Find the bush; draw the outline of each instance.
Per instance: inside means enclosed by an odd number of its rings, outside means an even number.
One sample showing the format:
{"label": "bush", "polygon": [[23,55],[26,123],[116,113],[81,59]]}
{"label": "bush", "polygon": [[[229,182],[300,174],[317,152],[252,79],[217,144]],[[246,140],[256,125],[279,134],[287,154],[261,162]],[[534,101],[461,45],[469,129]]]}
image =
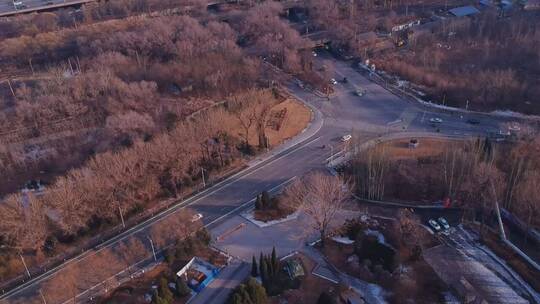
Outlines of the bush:
{"label": "bush", "polygon": [[178,278],[176,282],[177,295],[180,297],[184,297],[190,294],[191,292],[190,288],[187,285],[184,279],[182,278]]}
{"label": "bush", "polygon": [[318,299],[317,304],[335,304],[336,302],[334,298],[325,291],[323,291],[320,295]]}
{"label": "bush", "polygon": [[242,284],[235,289],[229,298],[228,303],[233,304],[267,304],[268,300],[265,288],[257,282],[254,278],[250,278],[246,284]]}

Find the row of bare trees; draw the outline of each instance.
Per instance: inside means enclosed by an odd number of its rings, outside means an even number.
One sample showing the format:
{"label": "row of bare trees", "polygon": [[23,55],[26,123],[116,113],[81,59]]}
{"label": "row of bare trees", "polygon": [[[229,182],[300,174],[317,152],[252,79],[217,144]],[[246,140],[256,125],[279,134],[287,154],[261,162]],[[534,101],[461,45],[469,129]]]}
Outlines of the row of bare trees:
{"label": "row of bare trees", "polygon": [[[236,45],[236,33],[225,23],[209,22],[203,25],[191,17],[180,16],[136,21],[130,20],[112,21],[109,25],[98,24],[65,31],[46,33],[33,38],[24,36],[6,40],[0,48],[15,60],[31,61],[37,69],[40,51],[45,45],[64,60],[58,65],[48,69],[34,81],[11,82],[14,92],[4,97],[10,108],[0,112],[0,140],[7,145],[0,148],[0,169],[9,177],[17,177],[19,184],[14,180],[9,187],[3,184],[1,192],[20,186],[30,172],[77,166],[87,159],[89,153],[102,152],[129,145],[140,139],[145,140],[165,130],[174,128],[174,124],[194,111],[237,92],[253,87],[260,75],[257,61],[245,57],[243,50]],[[14,141],[23,143],[27,140],[39,137],[43,138],[60,133],[65,134],[62,141],[50,142],[41,139],[39,144],[28,148],[23,145],[7,147]],[[31,54],[24,58],[27,46],[25,40],[34,45],[37,57]],[[64,50],[75,57],[65,58]],[[22,56],[17,60],[17,52]],[[36,158],[33,154],[42,155]]]}
{"label": "row of bare trees", "polygon": [[[534,101],[540,93],[534,76],[540,68],[540,58],[536,46],[540,41],[538,18],[528,12],[516,12],[511,18],[501,19],[494,13],[484,12],[474,19],[459,19],[440,22],[428,30],[416,30],[409,46],[413,51],[404,56],[397,57],[393,55],[382,56],[376,60],[379,67],[399,75],[421,85],[439,101],[463,107],[467,106],[483,110],[506,109],[535,114],[539,113],[539,107]],[[527,66],[521,66],[523,61],[527,62]],[[469,85],[474,80],[477,85]]]}
{"label": "row of bare trees", "polygon": [[350,171],[356,182],[356,190],[360,196],[370,199],[382,200],[386,198],[433,201],[447,197],[466,208],[481,210],[483,215],[487,215],[493,208],[495,201],[516,214],[529,226],[538,226],[537,214],[540,174],[540,164],[539,153],[540,141],[538,137],[524,139],[512,147],[497,147],[487,139],[450,143],[444,153],[438,156],[422,157],[415,160],[405,159],[394,159],[391,154],[385,152],[385,146],[379,146],[357,156],[352,162]]}
{"label": "row of bare trees", "polygon": [[[228,166],[241,156],[239,148],[250,145],[249,137],[250,131],[256,131],[265,137],[258,120],[264,121],[269,109],[276,104],[276,96],[269,90],[251,90],[246,93],[231,97],[230,107],[219,107],[202,112],[192,120],[180,124],[172,131],[158,136],[149,142],[137,141],[131,148],[116,152],[107,152],[97,155],[91,159],[81,168],[70,171],[66,176],[60,177],[41,197],[14,195],[8,196],[0,208],[0,212],[4,219],[1,224],[0,234],[6,242],[23,248],[39,250],[43,246],[46,236],[58,229],[62,235],[76,235],[101,222],[108,223],[118,223],[123,213],[125,217],[144,209],[161,197],[185,193],[200,177],[200,168],[203,167],[209,172]],[[237,128],[245,116],[253,120],[253,125]],[[236,129],[245,142],[242,145],[235,131]]]}

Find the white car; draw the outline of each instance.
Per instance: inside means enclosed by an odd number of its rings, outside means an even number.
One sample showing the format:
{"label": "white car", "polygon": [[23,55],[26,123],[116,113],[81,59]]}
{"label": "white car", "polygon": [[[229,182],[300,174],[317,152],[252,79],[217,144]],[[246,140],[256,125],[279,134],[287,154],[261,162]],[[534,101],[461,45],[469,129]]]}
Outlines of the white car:
{"label": "white car", "polygon": [[364,89],[360,88],[359,88],[355,90],[355,94],[358,96],[362,97],[366,92]]}
{"label": "white car", "polygon": [[436,117],[432,118],[429,120],[431,123],[441,123],[444,121],[440,118]]}
{"label": "white car", "polygon": [[435,230],[435,232],[439,232],[441,230],[441,226],[433,219],[430,219],[428,222],[431,228]]}
{"label": "white car", "polygon": [[508,127],[509,132],[510,131],[512,131],[516,132],[520,131],[520,126],[516,123],[513,124]]}
{"label": "white car", "polygon": [[339,83],[333,78],[331,80],[330,78],[330,82],[334,85],[337,85]]}
{"label": "white car", "polygon": [[195,222],[203,218],[203,215],[199,213],[198,213],[194,215],[193,216],[191,220],[191,222]]}
{"label": "white car", "polygon": [[442,228],[446,230],[450,229],[450,226],[448,222],[445,218],[441,217],[440,218],[439,216],[438,221],[442,227]]}
{"label": "white car", "polygon": [[342,136],[341,139],[342,142],[346,142],[350,140],[352,137],[350,134],[349,134]]}
{"label": "white car", "polygon": [[313,57],[317,57],[317,53],[314,51],[312,51],[312,53]]}

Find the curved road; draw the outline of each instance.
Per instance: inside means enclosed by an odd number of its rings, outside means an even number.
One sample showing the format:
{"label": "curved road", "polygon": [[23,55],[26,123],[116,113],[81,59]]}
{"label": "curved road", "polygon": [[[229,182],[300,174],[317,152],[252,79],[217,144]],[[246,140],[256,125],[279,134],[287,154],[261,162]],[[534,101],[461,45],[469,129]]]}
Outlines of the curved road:
{"label": "curved road", "polygon": [[[481,124],[474,126],[466,123],[467,117],[441,113],[434,114],[415,104],[402,99],[357,73],[348,63],[318,56],[317,61],[332,60],[337,80],[347,76],[348,82],[335,85],[335,92],[329,99],[319,97],[298,87],[291,82],[287,86],[290,93],[310,106],[314,112],[314,118],[309,127],[292,141],[284,144],[263,157],[252,162],[247,169],[177,205],[126,231],[96,248],[80,255],[66,263],[84,263],[87,257],[95,254],[103,247],[116,247],[124,240],[130,237],[145,239],[150,227],[164,218],[175,215],[178,210],[188,206],[204,216],[202,221],[208,226],[226,218],[252,202],[254,197],[264,190],[275,189],[296,176],[300,176],[311,170],[324,168],[327,157],[343,148],[339,139],[342,135],[354,132],[360,142],[386,135],[401,133],[461,136],[484,136],[489,132],[498,131],[501,119],[493,117],[480,117]],[[1,303],[29,303],[31,299],[41,301],[40,286],[53,276],[62,271],[63,265],[33,279],[1,296]],[[77,302],[87,302],[92,294],[99,294],[102,289],[98,286],[92,292],[82,289]],[[436,126],[440,129],[440,133],[435,132],[435,128],[429,124],[429,118],[438,117],[444,121]],[[360,86],[368,91],[364,97],[354,96],[353,91]],[[57,304],[48,300],[46,304]]]}

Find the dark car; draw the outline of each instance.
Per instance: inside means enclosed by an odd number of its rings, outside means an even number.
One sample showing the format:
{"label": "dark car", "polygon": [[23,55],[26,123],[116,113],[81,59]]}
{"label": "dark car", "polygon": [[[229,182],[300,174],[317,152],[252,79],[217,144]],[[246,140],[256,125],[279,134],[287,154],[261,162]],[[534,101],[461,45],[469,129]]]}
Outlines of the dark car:
{"label": "dark car", "polygon": [[344,77],[342,81],[343,83],[347,83],[348,81],[347,77]]}
{"label": "dark car", "polygon": [[476,125],[480,124],[480,121],[476,119],[468,119],[466,122],[469,124]]}

